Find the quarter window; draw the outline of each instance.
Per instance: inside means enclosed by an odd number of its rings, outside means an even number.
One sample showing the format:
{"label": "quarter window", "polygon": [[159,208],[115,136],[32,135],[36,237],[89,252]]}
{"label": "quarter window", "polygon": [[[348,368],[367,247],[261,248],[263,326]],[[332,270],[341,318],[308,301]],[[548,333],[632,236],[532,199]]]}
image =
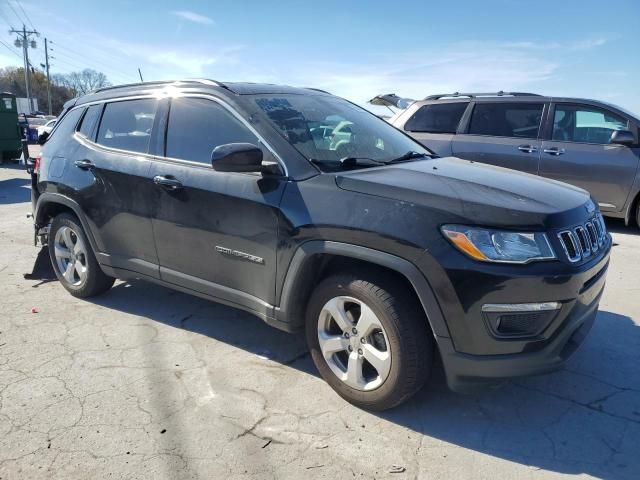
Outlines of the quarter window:
{"label": "quarter window", "polygon": [[470,134],[484,135],[506,137],[537,138],[542,117],[543,103],[502,103],[479,103],[475,105],[471,118],[469,129]]}
{"label": "quarter window", "polygon": [[95,127],[99,119],[100,114],[102,110],[103,106],[102,104],[98,105],[93,105],[88,108],[81,122],[78,132],[85,137],[92,139],[94,134]]}
{"label": "quarter window", "polygon": [[252,143],[257,145],[259,142],[256,136],[222,106],[210,100],[199,98],[177,98],[172,100],[170,109],[166,145],[166,156],[173,158],[208,164],[210,163],[213,149],[220,145],[231,143]]}
{"label": "quarter window", "polygon": [[141,99],[107,103],[100,124],[97,142],[107,147],[142,153],[147,152],[157,109],[158,101],[154,99]]}
{"label": "quarter window", "polygon": [[406,123],[404,129],[410,132],[443,133],[448,133],[452,134],[456,132],[458,125],[463,114],[467,107],[468,102],[457,102],[455,103],[431,104],[420,107],[409,119]]}
{"label": "quarter window", "polygon": [[617,115],[603,109],[592,107],[572,105],[557,105],[554,114],[553,140],[603,144],[609,144],[614,131],[619,130],[625,130],[629,127],[627,120]]}

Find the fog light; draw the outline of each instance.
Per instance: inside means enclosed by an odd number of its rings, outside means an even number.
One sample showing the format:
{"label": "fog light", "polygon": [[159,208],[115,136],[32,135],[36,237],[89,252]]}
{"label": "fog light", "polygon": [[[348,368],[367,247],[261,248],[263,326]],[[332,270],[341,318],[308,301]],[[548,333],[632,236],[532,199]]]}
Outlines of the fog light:
{"label": "fog light", "polygon": [[541,303],[511,304],[487,304],[483,305],[482,310],[484,319],[492,333],[497,337],[506,337],[510,338],[523,337],[533,337],[541,334],[554,319],[561,307],[560,302],[545,302]]}

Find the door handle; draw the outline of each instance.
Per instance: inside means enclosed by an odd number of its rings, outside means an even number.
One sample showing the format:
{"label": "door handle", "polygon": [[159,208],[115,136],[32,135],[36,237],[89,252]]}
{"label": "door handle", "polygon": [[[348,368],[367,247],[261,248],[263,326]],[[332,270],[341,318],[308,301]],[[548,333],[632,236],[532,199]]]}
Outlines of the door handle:
{"label": "door handle", "polygon": [[174,191],[183,188],[182,183],[176,179],[168,176],[162,176],[158,175],[153,177],[154,184],[158,185],[170,191]]}
{"label": "door handle", "polygon": [[553,148],[547,148],[543,150],[543,152],[552,155],[557,156],[561,155],[565,153],[565,149],[563,148],[551,147]]}
{"label": "door handle", "polygon": [[88,170],[94,167],[94,165],[91,161],[87,159],[82,159],[84,160],[78,160],[74,162],[74,165],[79,168],[83,170]]}
{"label": "door handle", "polygon": [[537,148],[531,145],[521,145],[517,147],[519,151],[526,153],[533,153],[537,151]]}

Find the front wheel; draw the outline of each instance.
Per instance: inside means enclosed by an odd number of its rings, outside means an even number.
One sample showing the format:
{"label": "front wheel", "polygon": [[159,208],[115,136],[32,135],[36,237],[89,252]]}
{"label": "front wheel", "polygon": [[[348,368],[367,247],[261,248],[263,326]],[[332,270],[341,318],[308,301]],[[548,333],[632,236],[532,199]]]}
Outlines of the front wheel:
{"label": "front wheel", "polygon": [[65,289],[74,296],[84,298],[100,294],[111,288],[115,279],[106,275],[101,269],[89,244],[86,236],[79,222],[75,216],[65,213],[55,217],[50,228],[48,246],[51,260],[56,276]]}
{"label": "front wheel", "polygon": [[357,406],[372,410],[384,410],[400,404],[419,390],[424,384],[431,370],[433,351],[433,340],[420,304],[410,292],[381,275],[374,274],[361,278],[348,274],[340,274],[329,277],[321,282],[313,293],[308,306],[306,322],[306,338],[313,360],[321,375],[339,395]]}

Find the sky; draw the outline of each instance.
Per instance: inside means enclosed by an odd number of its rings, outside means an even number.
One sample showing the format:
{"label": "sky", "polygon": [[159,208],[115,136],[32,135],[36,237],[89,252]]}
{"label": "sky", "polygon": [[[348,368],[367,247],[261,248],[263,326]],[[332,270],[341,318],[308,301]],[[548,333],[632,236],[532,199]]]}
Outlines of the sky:
{"label": "sky", "polygon": [[537,0],[379,1],[321,1],[178,1],[0,0],[0,66],[22,65],[21,49],[14,47],[15,36],[7,30],[25,25],[40,32],[36,49],[29,49],[33,66],[44,61],[44,37],[48,38],[52,50],[51,73],[64,73],[90,68],[104,72],[113,84],[138,82],[138,67],[146,80],[204,77],[222,81],[268,82],[320,88],[363,105],[378,93],[395,93],[403,97],[420,98],[431,94],[461,91],[528,91],[547,95],[586,97],[612,102],[640,115],[640,0],[597,1]]}

